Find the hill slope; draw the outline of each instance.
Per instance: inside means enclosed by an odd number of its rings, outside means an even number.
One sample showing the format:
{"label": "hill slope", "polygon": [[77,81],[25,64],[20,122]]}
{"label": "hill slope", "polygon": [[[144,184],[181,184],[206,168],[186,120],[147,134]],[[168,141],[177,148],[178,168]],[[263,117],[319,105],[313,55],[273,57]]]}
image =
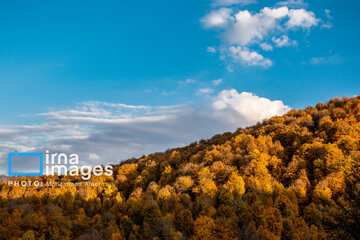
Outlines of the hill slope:
{"label": "hill slope", "polygon": [[[326,103],[300,110],[293,110],[281,117],[275,117],[255,126],[216,136],[209,140],[203,140],[184,147],[129,160],[116,166],[113,177],[93,177],[92,181],[102,182],[101,186],[16,187],[1,183],[0,214],[0,239],[209,239],[359,239],[360,225],[360,97],[348,99],[333,99]],[[42,181],[75,182],[81,179],[60,176],[38,178]]]}

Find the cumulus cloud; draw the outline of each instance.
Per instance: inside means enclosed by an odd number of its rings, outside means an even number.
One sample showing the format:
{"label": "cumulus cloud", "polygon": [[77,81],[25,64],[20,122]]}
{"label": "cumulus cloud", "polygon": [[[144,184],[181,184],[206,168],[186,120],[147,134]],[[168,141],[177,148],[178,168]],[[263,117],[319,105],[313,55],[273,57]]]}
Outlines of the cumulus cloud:
{"label": "cumulus cloud", "polygon": [[259,97],[251,93],[239,93],[233,89],[220,91],[214,98],[204,98],[209,101],[202,105],[146,106],[138,106],[104,102],[84,102],[73,108],[49,112],[37,115],[43,119],[42,123],[31,125],[14,125],[0,126],[0,174],[6,173],[6,153],[16,150],[23,152],[43,152],[47,149],[52,152],[79,153],[80,164],[92,165],[97,164],[117,163],[122,160],[158,151],[163,151],[169,148],[183,146],[197,140],[210,137],[218,133],[235,130],[239,127],[249,126],[272,116],[282,114],[291,109],[280,101],[274,101]]}
{"label": "cumulus cloud", "polygon": [[216,111],[216,113],[224,116],[232,121],[236,121],[236,119],[243,118],[248,122],[256,123],[260,119],[260,121],[276,115],[282,115],[291,109],[288,105],[284,105],[282,101],[272,101],[266,98],[256,96],[252,93],[246,92],[239,93],[234,89],[229,90],[225,90],[219,93],[212,104],[212,106]]}
{"label": "cumulus cloud", "polygon": [[295,46],[297,45],[297,41],[295,40],[290,40],[288,36],[286,35],[282,35],[284,36],[278,37],[280,38],[272,37],[272,41],[274,42],[276,46],[282,48],[280,47],[291,46]]}
{"label": "cumulus cloud", "polygon": [[201,21],[207,29],[208,28],[219,28],[226,27],[231,19],[232,17],[231,18],[232,9],[228,8],[219,8],[221,9],[211,11],[211,12],[202,18]]}
{"label": "cumulus cloud", "polygon": [[245,65],[254,66],[259,66],[268,67],[272,65],[272,61],[269,59],[263,57],[262,55],[255,51],[252,51],[245,47],[238,46],[236,47],[233,46],[229,48],[229,51],[234,61],[237,61]]}
{"label": "cumulus cloud", "polygon": [[227,41],[231,44],[247,45],[254,42],[263,40],[269,33],[279,27],[279,21],[283,18],[287,16],[289,11],[287,7],[273,8],[264,7],[259,13],[253,14],[246,10],[240,11],[234,14],[234,18],[229,17],[228,20],[234,19],[234,20],[229,28],[225,30],[224,36],[226,41]]}
{"label": "cumulus cloud", "polygon": [[272,51],[272,46],[267,43],[271,39],[277,47],[292,46],[297,45],[297,40],[290,40],[288,35],[298,29],[308,29],[318,25],[320,19],[316,18],[314,13],[303,8],[297,9],[291,9],[290,6],[301,5],[302,1],[290,1],[280,3],[278,7],[265,7],[257,12],[251,12],[248,10],[243,10],[235,11],[231,8],[222,8],[212,11],[201,19],[203,25],[207,28],[214,28],[218,31],[220,31],[221,49],[226,49],[221,51],[222,56],[227,56],[223,52],[228,52],[233,60],[237,60],[240,58],[233,58],[233,50],[237,48],[237,52],[241,53],[243,61],[237,61],[244,65],[249,66],[262,66],[266,67],[270,66],[271,60],[265,57],[260,53],[250,48],[257,45],[264,51]]}
{"label": "cumulus cloud", "polygon": [[291,9],[289,12],[289,19],[286,24],[286,26],[290,29],[298,27],[305,28],[309,28],[318,24],[319,20],[319,19],[316,18],[314,13],[309,11],[307,11],[304,9]]}

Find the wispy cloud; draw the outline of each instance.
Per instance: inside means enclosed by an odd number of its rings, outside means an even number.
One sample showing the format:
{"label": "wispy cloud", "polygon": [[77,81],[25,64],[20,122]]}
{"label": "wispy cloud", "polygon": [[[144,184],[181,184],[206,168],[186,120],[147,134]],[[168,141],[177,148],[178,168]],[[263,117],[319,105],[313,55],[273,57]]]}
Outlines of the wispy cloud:
{"label": "wispy cloud", "polygon": [[322,22],[322,25],[320,25],[324,28],[332,28],[333,26],[332,20],[333,18],[331,14],[331,11],[329,9],[325,9],[324,12],[327,20]]}
{"label": "wispy cloud", "polygon": [[[36,114],[42,118],[42,123],[30,125],[8,125],[0,126],[0,174],[6,172],[6,153],[16,150],[27,152],[43,151],[47,149],[56,152],[78,153],[80,157],[81,164],[117,163],[131,157],[136,157],[153,152],[166,150],[168,148],[182,146],[199,139],[211,137],[212,135],[226,131],[232,131],[239,127],[246,127],[271,116],[282,114],[291,109],[280,101],[272,101],[268,99],[259,97],[251,93],[239,93],[235,89],[230,90],[223,90],[213,97],[204,97],[205,103],[201,105],[195,105],[147,106],[143,105],[139,106],[105,102],[83,102],[72,108]],[[211,93],[212,89],[205,88],[200,91],[205,95]]]}
{"label": "wispy cloud", "polygon": [[216,79],[212,81],[213,85],[217,86],[221,84],[222,83],[222,79],[220,78],[218,79]]}
{"label": "wispy cloud", "polygon": [[312,57],[309,62],[310,64],[315,65],[336,65],[343,64],[345,61],[346,60],[342,57],[336,54],[332,55],[330,55],[326,57]]}
{"label": "wispy cloud", "polygon": [[208,46],[207,48],[207,52],[212,53],[216,53],[216,48],[212,46]]}
{"label": "wispy cloud", "polygon": [[250,4],[255,3],[258,1],[256,0],[214,0],[212,4],[212,6],[216,7],[223,6],[228,6],[240,4],[241,5],[246,5]]}
{"label": "wispy cloud", "polygon": [[302,0],[288,0],[286,1],[281,1],[276,4],[278,6],[285,6],[293,8],[305,8],[309,5]]}
{"label": "wispy cloud", "polygon": [[214,92],[214,89],[210,88],[200,88],[196,93],[196,95],[202,95],[209,94]]}
{"label": "wispy cloud", "polygon": [[189,78],[183,81],[179,81],[179,84],[185,85],[188,84],[196,83],[196,80]]}
{"label": "wispy cloud", "polygon": [[273,46],[271,44],[267,43],[263,42],[265,43],[262,43],[258,46],[260,46],[262,50],[267,51],[272,51],[273,50]]}

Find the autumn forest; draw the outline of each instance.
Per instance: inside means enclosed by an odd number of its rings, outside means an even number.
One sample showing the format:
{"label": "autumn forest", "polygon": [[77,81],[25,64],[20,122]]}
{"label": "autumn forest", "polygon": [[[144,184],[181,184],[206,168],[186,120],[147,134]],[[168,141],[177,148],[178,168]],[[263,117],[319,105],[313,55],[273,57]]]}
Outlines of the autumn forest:
{"label": "autumn forest", "polygon": [[[167,239],[222,240],[291,239],[299,240],[314,239],[360,239],[360,97],[349,98],[334,98],[324,104],[319,103],[303,110],[292,110],[283,116],[277,116],[251,127],[217,135],[208,140],[201,140],[184,147],[125,161],[114,166],[114,176],[93,176],[89,181],[101,183],[95,186],[87,184],[27,186],[8,185],[8,178],[0,182],[0,239],[21,239],[25,240],[40,239],[114,240],[121,239]],[[85,183],[80,177],[59,176],[18,177],[16,181],[27,180],[44,182]]]}

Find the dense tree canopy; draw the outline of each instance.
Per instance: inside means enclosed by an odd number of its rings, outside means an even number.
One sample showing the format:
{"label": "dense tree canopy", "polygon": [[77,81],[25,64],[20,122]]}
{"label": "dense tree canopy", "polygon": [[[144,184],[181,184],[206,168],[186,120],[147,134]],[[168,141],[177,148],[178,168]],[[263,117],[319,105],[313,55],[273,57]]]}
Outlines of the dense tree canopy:
{"label": "dense tree canopy", "polygon": [[[0,239],[114,239],[286,239],[359,239],[360,234],[360,97],[339,99],[335,98],[326,103],[300,110],[292,110],[284,116],[275,117],[251,127],[215,136],[211,139],[195,142],[186,147],[169,150],[163,153],[156,153],[136,159],[131,159],[114,166],[114,175],[110,177],[92,177],[91,182],[100,182],[100,186],[25,186],[9,186],[5,180],[0,184]],[[68,182],[81,182],[80,178],[62,176],[44,177],[15,179],[30,180]]]}

